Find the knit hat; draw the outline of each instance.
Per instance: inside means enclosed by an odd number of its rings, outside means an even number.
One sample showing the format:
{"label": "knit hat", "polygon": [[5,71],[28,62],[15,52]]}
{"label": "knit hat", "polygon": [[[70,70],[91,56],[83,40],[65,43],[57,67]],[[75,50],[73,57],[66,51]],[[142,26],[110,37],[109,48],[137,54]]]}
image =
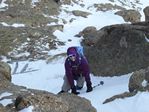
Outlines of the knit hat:
{"label": "knit hat", "polygon": [[71,47],[67,49],[67,54],[68,56],[77,55],[76,49],[73,47]]}

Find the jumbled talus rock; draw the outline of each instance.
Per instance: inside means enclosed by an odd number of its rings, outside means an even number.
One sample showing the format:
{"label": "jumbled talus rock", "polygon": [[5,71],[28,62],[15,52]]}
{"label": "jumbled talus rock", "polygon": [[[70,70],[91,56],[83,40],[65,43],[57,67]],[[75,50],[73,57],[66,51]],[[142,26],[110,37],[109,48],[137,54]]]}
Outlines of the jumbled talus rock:
{"label": "jumbled talus rock", "polygon": [[5,79],[11,81],[11,69],[9,65],[10,64],[8,64],[4,62],[0,61],[0,81]]}
{"label": "jumbled talus rock", "polygon": [[17,111],[19,111],[30,106],[31,105],[29,101],[24,98],[24,97],[20,95],[16,98],[15,103],[16,104],[14,104]]}
{"label": "jumbled talus rock", "polygon": [[130,92],[142,90],[145,90],[145,87],[148,85],[146,84],[143,85],[144,80],[147,84],[149,81],[149,67],[145,69],[141,69],[139,70],[134,72],[131,76],[129,80],[129,86],[128,84],[129,90]]}
{"label": "jumbled talus rock", "polygon": [[128,86],[129,92],[126,90],[127,91],[119,94],[118,94],[106,99],[105,100],[103,103],[103,104],[111,102],[115,100],[116,99],[121,99],[119,98],[123,99],[127,97],[131,97],[137,94],[139,90],[140,91],[149,91],[149,67],[146,67],[148,68],[138,70],[132,73],[132,75],[130,77]]}
{"label": "jumbled talus rock", "polygon": [[[33,112],[97,112],[95,108],[92,106],[90,101],[84,98],[78,97],[80,96],[74,95],[69,93],[60,95],[56,95],[52,93],[46,91],[31,89],[26,88],[26,87],[15,85],[12,83],[11,82],[11,70],[9,64],[8,64],[4,62],[0,62],[0,101],[3,102],[6,100],[11,100],[6,105],[2,103],[0,103],[0,112],[18,112],[18,111],[28,107],[31,106]],[[30,80],[29,78],[28,80]],[[41,83],[40,81],[39,83]]]}
{"label": "jumbled talus rock", "polygon": [[132,22],[130,23],[139,22],[141,21],[141,13],[140,15],[139,11],[134,10],[130,9],[131,10],[124,10],[118,11],[114,14],[124,17],[122,18],[127,22]]}

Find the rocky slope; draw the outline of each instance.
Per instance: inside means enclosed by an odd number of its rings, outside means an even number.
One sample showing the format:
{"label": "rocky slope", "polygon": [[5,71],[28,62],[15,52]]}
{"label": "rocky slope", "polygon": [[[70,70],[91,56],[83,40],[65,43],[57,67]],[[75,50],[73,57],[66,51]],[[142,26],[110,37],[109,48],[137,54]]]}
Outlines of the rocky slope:
{"label": "rocky slope", "polygon": [[[137,70],[141,68],[145,68],[149,65],[148,58],[148,43],[145,39],[148,37],[149,33],[148,27],[149,25],[149,7],[146,7],[144,10],[146,22],[140,22],[141,16],[139,12],[139,7],[136,7],[135,3],[140,4],[138,0],[134,3],[131,2],[129,5],[133,6],[132,10],[128,10],[122,6],[128,6],[127,2],[122,0],[118,0],[122,5],[113,5],[114,0],[108,0],[112,3],[99,4],[95,4],[87,8],[94,8],[98,11],[118,10],[115,14],[123,17],[126,22],[130,22],[130,24],[125,24],[106,26],[99,30],[94,27],[88,27],[75,36],[83,36],[84,38],[82,44],[85,49],[85,53],[88,59],[93,73],[106,76],[110,76],[128,73]],[[56,45],[61,45],[62,47],[65,43],[58,40],[53,34],[54,31],[57,30],[63,31],[64,24],[74,22],[74,18],[69,19],[71,20],[66,20],[57,16],[63,9],[60,8],[62,4],[73,5],[74,3],[83,7],[86,5],[80,0],[42,0],[39,2],[32,2],[32,0],[5,0],[6,6],[0,8],[0,60],[2,60],[4,55],[12,62],[14,61],[48,59],[48,50],[56,49]],[[34,112],[96,112],[95,108],[91,106],[91,103],[87,100],[71,94],[65,94],[57,95],[44,91],[29,89],[25,87],[15,85],[11,83],[10,67],[3,63],[0,70],[0,101],[9,100],[12,102],[7,105],[0,104],[0,111],[5,112],[16,112],[18,109],[30,106],[34,106]],[[92,13],[77,10],[69,11],[67,10],[63,10],[64,12],[85,18]],[[104,102],[108,102],[109,100],[130,95],[126,93],[107,100]],[[134,83],[132,84],[128,84],[135,86],[139,84]],[[61,20],[63,24],[58,24]],[[66,54],[59,54],[63,56]],[[18,104],[15,103],[19,100]],[[1,2],[4,0],[0,0],[0,4]],[[144,79],[140,80],[143,81]]]}
{"label": "rocky slope", "polygon": [[[16,112],[25,108],[30,107],[28,106],[33,106],[33,112],[96,112],[96,110],[87,99],[79,97],[79,96],[67,93],[57,95],[55,94],[44,91],[29,89],[25,87],[21,86],[13,85],[15,84],[11,83],[11,72],[10,67],[7,63],[1,62],[0,63],[0,112]],[[7,103],[3,103],[7,101],[9,102]]]}

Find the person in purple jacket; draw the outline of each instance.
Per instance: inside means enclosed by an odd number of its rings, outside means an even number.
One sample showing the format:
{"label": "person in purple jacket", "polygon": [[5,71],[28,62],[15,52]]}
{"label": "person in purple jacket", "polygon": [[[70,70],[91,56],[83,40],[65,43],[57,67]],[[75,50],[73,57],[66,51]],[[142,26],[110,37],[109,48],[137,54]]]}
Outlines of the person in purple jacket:
{"label": "person in purple jacket", "polygon": [[[69,92],[67,91],[71,90],[71,93],[75,94],[79,94],[80,93],[76,91],[82,89],[85,81],[86,81],[87,91],[85,92],[91,92],[93,90],[90,76],[90,71],[88,63],[85,57],[80,57],[75,48],[71,47],[67,49],[67,56],[68,56],[65,61],[65,71],[64,82],[62,88],[62,90],[58,93]],[[76,84],[75,82],[76,80]]]}

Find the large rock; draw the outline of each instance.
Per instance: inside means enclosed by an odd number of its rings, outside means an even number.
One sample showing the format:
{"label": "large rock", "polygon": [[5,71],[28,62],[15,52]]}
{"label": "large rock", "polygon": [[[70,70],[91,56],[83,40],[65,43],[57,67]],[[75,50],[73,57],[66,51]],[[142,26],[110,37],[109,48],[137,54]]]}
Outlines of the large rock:
{"label": "large rock", "polygon": [[72,10],[72,14],[74,14],[76,16],[80,16],[86,18],[87,18],[87,16],[91,14],[91,13],[83,11],[78,10],[74,10],[73,12]]}
{"label": "large rock", "polygon": [[131,97],[137,94],[139,90],[140,91],[149,91],[149,67],[146,67],[148,68],[138,70],[132,73],[132,75],[130,77],[128,86],[129,92],[126,92],[128,91],[118,94],[106,99],[103,103],[103,104],[108,103],[115,100],[116,99],[121,99],[119,98],[123,99],[127,97]]}
{"label": "large rock", "polygon": [[84,44],[89,45],[87,46],[91,46],[95,44],[98,39],[98,36],[96,27],[92,26],[89,26],[87,27],[76,36],[80,37],[82,37],[80,36],[85,37]]}
{"label": "large rock", "polygon": [[145,15],[145,21],[149,21],[149,6],[145,8],[144,9],[143,11]]}
{"label": "large rock", "polygon": [[120,10],[122,11],[118,11],[114,14],[124,17],[122,18],[127,22],[131,22],[132,23],[136,22],[140,22],[141,18],[141,13],[140,15],[139,11],[133,10]]}
{"label": "large rock", "polygon": [[67,93],[60,95],[56,95],[45,91],[26,89],[28,88],[20,87],[15,85],[11,85],[11,87],[7,87],[7,88],[0,92],[0,94],[6,93],[10,93],[13,95],[2,97],[1,100],[2,101],[6,99],[10,99],[15,102],[13,102],[8,104],[9,105],[3,106],[5,105],[1,106],[0,105],[0,109],[5,109],[7,110],[2,112],[15,112],[22,109],[26,108],[30,106],[33,106],[33,112],[97,112],[96,110],[87,99],[83,98],[80,97],[72,94]]}
{"label": "large rock", "polygon": [[60,97],[69,103],[69,108],[71,108],[71,111],[69,112],[96,112],[96,109],[95,108],[91,108],[91,105],[89,101],[84,98],[81,98],[75,95],[69,94],[64,94],[60,95]]}
{"label": "large rock", "polygon": [[145,80],[145,73],[144,69],[140,69],[142,70],[136,71],[131,75],[131,76],[129,80],[129,85],[128,85],[130,93],[131,92],[135,91],[133,90],[138,90],[143,88],[142,82]]}
{"label": "large rock", "polygon": [[134,90],[139,91],[137,90],[142,90],[148,85],[146,84],[143,85],[143,82],[146,81],[147,81],[148,84],[149,80],[149,67],[145,68],[147,69],[141,69],[137,71],[134,72],[131,76],[129,80],[129,82],[128,87],[130,92],[133,92]]}
{"label": "large rock", "polygon": [[[93,74],[98,75],[107,76],[120,75],[132,72],[140,69],[149,66],[149,44],[146,39],[149,34],[149,23],[147,22],[138,22],[140,23],[130,24],[123,24],[107,26],[93,33],[94,32],[88,32],[88,36],[85,35],[82,44],[85,48],[85,54],[87,57]],[[95,35],[93,36],[97,39],[94,39],[94,43],[90,46],[84,42],[90,39],[88,39],[90,34]]]}
{"label": "large rock", "polygon": [[0,61],[0,81],[3,80],[7,80],[11,81],[11,69],[9,65],[7,63]]}

